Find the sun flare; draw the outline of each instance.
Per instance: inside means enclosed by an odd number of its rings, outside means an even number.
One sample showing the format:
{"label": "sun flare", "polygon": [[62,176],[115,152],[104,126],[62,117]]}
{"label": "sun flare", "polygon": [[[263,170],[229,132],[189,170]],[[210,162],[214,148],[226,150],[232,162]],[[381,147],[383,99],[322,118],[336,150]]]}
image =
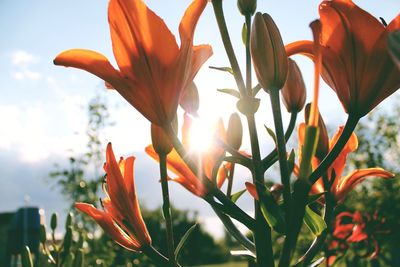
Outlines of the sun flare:
{"label": "sun flare", "polygon": [[215,131],[215,123],[211,121],[202,119],[194,119],[189,133],[189,142],[190,150],[197,152],[203,152],[209,149],[212,144],[213,138],[213,134]]}

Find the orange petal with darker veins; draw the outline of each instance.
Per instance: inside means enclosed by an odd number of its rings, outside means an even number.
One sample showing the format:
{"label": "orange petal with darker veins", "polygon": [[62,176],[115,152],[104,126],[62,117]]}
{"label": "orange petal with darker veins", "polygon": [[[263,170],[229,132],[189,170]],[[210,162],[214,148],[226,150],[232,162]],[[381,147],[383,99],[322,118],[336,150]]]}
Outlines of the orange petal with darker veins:
{"label": "orange petal with darker veins", "polygon": [[77,209],[87,214],[95,220],[110,237],[114,240],[120,245],[129,250],[139,251],[141,246],[138,241],[128,236],[117,226],[115,224],[111,218],[108,214],[95,208],[93,205],[84,203],[76,203],[75,206]]}

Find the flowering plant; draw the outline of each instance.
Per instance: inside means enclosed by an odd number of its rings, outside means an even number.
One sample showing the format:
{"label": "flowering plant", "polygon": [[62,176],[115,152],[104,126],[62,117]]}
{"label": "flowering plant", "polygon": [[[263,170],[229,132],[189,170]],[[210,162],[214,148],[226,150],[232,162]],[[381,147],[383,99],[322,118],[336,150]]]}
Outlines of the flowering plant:
{"label": "flowering plant", "polygon": [[[117,162],[110,143],[107,147],[105,198],[102,211],[88,204],[77,203],[76,208],[92,217],[118,244],[129,250],[143,252],[159,266],[180,266],[177,255],[187,236],[178,244],[174,244],[173,215],[170,208],[169,181],[175,181],[211,206],[228,231],[246,250],[260,267],[279,266],[309,266],[320,251],[328,235],[333,235],[346,226],[340,225],[331,230],[335,209],[352,189],[367,176],[393,178],[394,174],[379,167],[354,171],[343,177],[347,154],[357,149],[357,137],[353,132],[359,120],[400,87],[399,50],[398,35],[393,34],[400,29],[400,14],[388,25],[384,25],[349,0],[325,0],[320,3],[320,19],[310,24],[313,35],[313,41],[299,41],[284,45],[279,29],[270,15],[256,12],[256,0],[241,0],[237,3],[245,22],[243,37],[246,55],[244,79],[230,39],[224,16],[222,0],[193,0],[183,16],[179,26],[180,46],[161,18],[148,8],[143,0],[110,0],[108,12],[113,51],[118,67],[114,68],[104,56],[94,51],[79,49],[64,51],[54,59],[54,64],[86,70],[104,80],[108,88],[114,89],[147,119],[151,122],[152,145],[146,147],[146,153],[159,163],[168,251],[165,255],[154,248],[140,211],[133,175],[134,156]],[[212,6],[230,64],[230,68],[216,68],[232,73],[238,89],[221,90],[237,99],[237,113],[233,114],[226,130],[222,119],[217,124],[212,143],[208,150],[197,152],[190,149],[190,141],[199,106],[199,94],[193,80],[197,72],[212,54],[211,45],[193,45],[195,27],[207,5]],[[330,141],[318,107],[320,75],[336,94],[348,116],[347,121]],[[290,56],[301,53],[309,57],[314,61],[314,86],[311,104],[305,108],[305,122],[299,125],[298,153],[288,151],[286,143],[295,128],[298,113],[303,110],[306,100],[306,90],[300,69]],[[267,129],[276,147],[267,155],[262,155],[255,117],[264,98],[269,98],[275,127]],[[233,195],[232,190],[236,164],[245,167],[253,178],[242,185],[254,198],[254,216],[249,215],[235,202],[242,192]],[[303,221],[309,227],[315,240],[300,259],[293,259]],[[271,187],[267,186],[265,174],[277,161],[279,165],[280,181]],[[284,236],[283,248],[279,256],[274,250],[271,236],[274,231]],[[243,134],[242,119],[247,126],[251,151],[240,151]],[[282,121],[281,99],[292,117],[285,132]],[[179,104],[184,110],[181,139],[178,134]],[[244,225],[253,235],[252,240],[239,230],[233,219]],[[252,72],[253,68],[259,84],[253,87]]]}

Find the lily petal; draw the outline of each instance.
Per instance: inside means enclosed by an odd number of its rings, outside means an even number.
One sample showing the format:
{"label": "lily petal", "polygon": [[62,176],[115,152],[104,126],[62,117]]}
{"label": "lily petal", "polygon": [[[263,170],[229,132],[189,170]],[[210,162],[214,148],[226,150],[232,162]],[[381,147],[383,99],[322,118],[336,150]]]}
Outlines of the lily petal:
{"label": "lily petal", "polygon": [[370,168],[366,169],[362,169],[356,170],[352,172],[346,176],[341,178],[339,183],[338,182],[334,189],[337,193],[336,194],[336,199],[342,201],[349,192],[358,184],[362,182],[365,178],[370,177],[393,178],[395,175],[392,173],[385,170],[381,168]]}
{"label": "lily petal", "polygon": [[179,27],[179,31],[181,42],[181,48],[188,44],[188,43],[192,44],[194,32],[198,21],[207,4],[207,0],[194,0],[185,12],[181,20]]}
{"label": "lily petal", "polygon": [[61,65],[67,67],[72,67],[84,70],[89,72],[93,74],[112,85],[114,88],[119,87],[118,84],[122,82],[122,78],[120,74],[111,64],[105,56],[97,52],[91,50],[79,49],[71,49],[63,52],[56,56],[54,60],[54,65]]}
{"label": "lily petal", "polygon": [[116,225],[108,214],[95,208],[93,205],[84,203],[76,203],[75,206],[77,209],[87,214],[95,220],[103,229],[108,235],[120,245],[125,248],[129,250],[136,251],[140,250],[141,245],[138,241],[131,237],[127,235]]}

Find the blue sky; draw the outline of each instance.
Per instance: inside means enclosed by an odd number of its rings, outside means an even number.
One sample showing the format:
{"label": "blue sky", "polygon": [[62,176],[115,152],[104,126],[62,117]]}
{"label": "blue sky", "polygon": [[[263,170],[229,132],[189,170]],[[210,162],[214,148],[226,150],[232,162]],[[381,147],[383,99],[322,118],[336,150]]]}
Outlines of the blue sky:
{"label": "blue sky", "polygon": [[[65,163],[67,156],[84,151],[86,142],[84,134],[86,122],[85,109],[87,103],[97,92],[107,90],[98,78],[82,71],[53,66],[52,60],[61,51],[72,48],[87,48],[101,52],[114,63],[107,19],[107,0],[68,1],[40,0],[1,0],[0,5],[0,31],[2,38],[0,44],[0,178],[0,212],[13,210],[24,204],[24,196],[30,195],[30,204],[45,208],[47,213],[55,211],[61,212],[65,206],[61,195],[45,180],[54,163]],[[115,92],[105,92],[115,126],[104,132],[106,139],[113,142],[115,152],[119,155],[135,154],[137,158],[136,173],[139,195],[149,207],[157,206],[161,200],[160,195],[153,193],[155,187],[159,192],[157,166],[143,154],[144,147],[149,143],[148,132],[149,124]],[[258,11],[270,13],[279,27],[285,43],[311,37],[308,24],[316,18],[319,1],[269,0],[258,0]],[[216,92],[215,88],[234,88],[234,81],[229,75],[203,67],[196,79],[202,100],[200,114],[205,118],[216,118],[216,114],[226,118],[236,105],[233,100]],[[220,40],[210,4],[206,9],[198,25],[195,44],[207,43],[213,45],[214,55],[204,66],[227,66],[228,62]],[[185,0],[152,0],[145,2],[163,18],[173,33],[177,33],[180,18],[191,1]],[[243,20],[236,8],[236,1],[225,0],[226,18],[239,60],[244,61],[244,51],[240,37]],[[332,91],[324,85],[321,98],[321,111],[333,128],[343,122],[344,112]],[[176,185],[172,185],[172,200],[177,207],[199,209],[202,216],[213,222],[213,215],[201,200],[196,199]],[[378,17],[384,17],[388,22],[400,11],[400,4],[398,0],[377,1],[359,0],[358,4]],[[312,81],[312,65],[308,60],[297,57],[310,92]],[[263,93],[263,107],[258,117],[260,126],[271,121],[268,103]],[[271,142],[265,140],[262,147],[266,154],[271,147]],[[249,210],[250,206],[245,198],[242,203]],[[240,188],[247,173],[236,186]]]}

